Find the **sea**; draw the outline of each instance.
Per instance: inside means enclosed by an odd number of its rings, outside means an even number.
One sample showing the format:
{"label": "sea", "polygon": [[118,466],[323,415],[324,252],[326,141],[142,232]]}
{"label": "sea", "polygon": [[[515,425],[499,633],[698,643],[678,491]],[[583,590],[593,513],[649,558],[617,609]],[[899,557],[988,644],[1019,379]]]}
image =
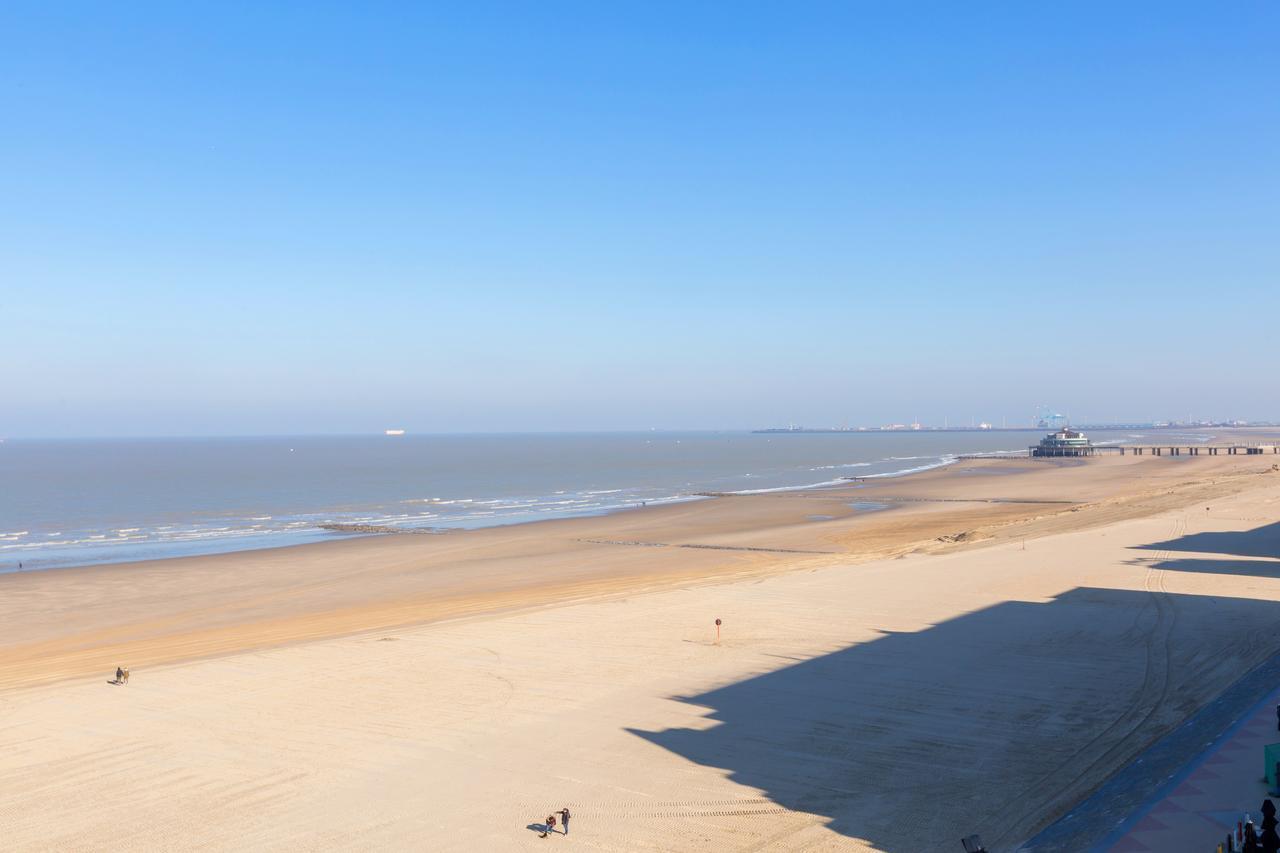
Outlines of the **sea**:
{"label": "sea", "polygon": [[[442,531],[607,513],[633,507],[701,499],[699,493],[751,493],[832,485],[850,477],[893,477],[950,464],[962,455],[1020,452],[1041,436],[1033,432],[848,432],[822,433],[674,432],[99,439],[6,439],[0,443],[0,572],[31,570],[212,553],[307,543],[351,535],[321,528],[325,524],[355,524]],[[1142,442],[1143,433],[1090,433],[1096,443]]]}

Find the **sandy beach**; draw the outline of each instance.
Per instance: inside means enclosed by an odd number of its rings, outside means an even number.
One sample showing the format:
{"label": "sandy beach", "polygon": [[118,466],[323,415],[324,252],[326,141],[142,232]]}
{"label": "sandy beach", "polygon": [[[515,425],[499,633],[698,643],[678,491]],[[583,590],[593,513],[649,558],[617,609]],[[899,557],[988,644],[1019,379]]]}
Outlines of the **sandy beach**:
{"label": "sandy beach", "polygon": [[[254,552],[0,576],[0,806],[7,849],[393,849],[504,850],[565,843],[592,850],[954,850],[961,835],[979,831],[993,850],[1011,850],[1095,788],[1141,749],[1280,648],[1274,626],[1280,610],[1280,480],[1271,456],[1121,457],[1072,462],[968,461],[910,477],[849,483],[848,487],[720,498],[614,514],[436,536],[389,535]],[[531,826],[564,805],[574,814],[568,835],[543,839]],[[117,663],[132,667],[129,687],[106,685]]]}

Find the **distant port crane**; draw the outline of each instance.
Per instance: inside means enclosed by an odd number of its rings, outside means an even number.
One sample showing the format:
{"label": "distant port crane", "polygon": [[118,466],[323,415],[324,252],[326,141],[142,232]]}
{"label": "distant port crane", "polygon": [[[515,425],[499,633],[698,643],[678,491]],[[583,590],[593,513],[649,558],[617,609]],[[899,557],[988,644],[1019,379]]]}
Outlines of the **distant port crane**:
{"label": "distant port crane", "polygon": [[1045,405],[1038,406],[1036,414],[1036,427],[1056,430],[1066,425],[1068,420],[1067,417],[1060,413],[1054,412],[1053,409]]}

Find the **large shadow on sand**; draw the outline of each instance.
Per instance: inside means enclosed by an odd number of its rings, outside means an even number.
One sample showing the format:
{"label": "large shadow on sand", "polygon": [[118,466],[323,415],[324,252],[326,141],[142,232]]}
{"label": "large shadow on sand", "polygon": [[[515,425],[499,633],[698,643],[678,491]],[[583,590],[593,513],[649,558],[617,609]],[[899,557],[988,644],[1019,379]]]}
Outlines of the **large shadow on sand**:
{"label": "large shadow on sand", "polygon": [[1233,532],[1204,532],[1185,535],[1175,539],[1135,547],[1145,550],[1217,554],[1231,556],[1280,558],[1280,521],[1245,531]]}
{"label": "large shadow on sand", "polygon": [[[977,831],[993,849],[1010,849],[1087,794],[1099,779],[1195,710],[1183,691],[1193,682],[1212,696],[1271,652],[1238,639],[1280,619],[1280,604],[1253,601],[1077,587],[1047,602],[1006,602],[913,632],[896,633],[698,694],[676,699],[706,708],[707,727],[631,732],[698,764],[723,769],[735,782],[756,789],[786,808],[820,816],[833,831],[892,853],[961,850],[960,837]],[[1208,663],[1169,665],[1185,657]],[[1112,828],[1113,819],[1099,829],[1099,838]]]}
{"label": "large shadow on sand", "polygon": [[1136,564],[1162,570],[1182,572],[1239,576],[1249,576],[1265,578],[1280,578],[1280,560],[1257,559],[1253,560],[1229,560],[1188,558],[1153,561],[1140,561]]}
{"label": "large shadow on sand", "polygon": [[[1210,558],[1197,557],[1156,559],[1144,558],[1133,561],[1134,565],[1143,565],[1162,570],[1197,573],[1275,578],[1280,578],[1280,521],[1245,531],[1205,532],[1190,534],[1173,539],[1134,547],[1138,550],[1166,552],[1170,554],[1189,553],[1220,555]],[[1229,559],[1233,557],[1254,559]]]}

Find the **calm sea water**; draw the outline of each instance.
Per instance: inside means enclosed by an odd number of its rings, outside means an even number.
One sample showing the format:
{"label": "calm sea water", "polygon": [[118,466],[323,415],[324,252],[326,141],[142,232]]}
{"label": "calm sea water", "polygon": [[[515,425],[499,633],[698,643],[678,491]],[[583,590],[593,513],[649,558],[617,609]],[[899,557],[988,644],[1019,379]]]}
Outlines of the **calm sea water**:
{"label": "calm sea water", "polygon": [[[437,528],[464,528],[606,512],[640,504],[690,500],[699,491],[752,491],[813,486],[852,476],[890,476],[949,463],[957,454],[1019,450],[1039,437],[1033,433],[896,433],[782,434],[649,432],[645,433],[82,440],[7,440],[0,444],[0,571],[44,568],[237,550],[317,541],[342,535],[320,530],[316,525],[333,522]],[[1094,440],[1137,441],[1134,433],[1096,434]]]}

